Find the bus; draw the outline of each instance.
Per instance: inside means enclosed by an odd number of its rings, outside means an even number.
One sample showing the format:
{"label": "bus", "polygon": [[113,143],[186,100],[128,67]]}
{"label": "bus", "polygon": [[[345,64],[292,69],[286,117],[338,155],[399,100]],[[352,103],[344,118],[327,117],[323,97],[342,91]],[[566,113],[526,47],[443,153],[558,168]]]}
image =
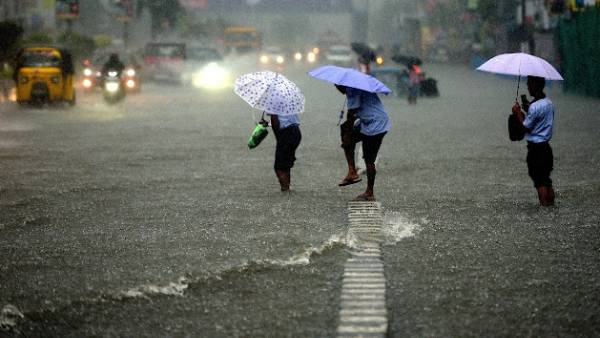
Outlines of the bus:
{"label": "bus", "polygon": [[262,36],[255,27],[239,26],[232,26],[225,29],[223,41],[226,52],[235,51],[240,52],[259,51],[262,46]]}

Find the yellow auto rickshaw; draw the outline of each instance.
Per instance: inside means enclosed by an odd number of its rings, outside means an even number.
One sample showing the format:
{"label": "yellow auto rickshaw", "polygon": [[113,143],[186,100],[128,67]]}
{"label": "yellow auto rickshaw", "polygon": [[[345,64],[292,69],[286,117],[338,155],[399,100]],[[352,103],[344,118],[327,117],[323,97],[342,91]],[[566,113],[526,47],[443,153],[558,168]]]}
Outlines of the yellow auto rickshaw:
{"label": "yellow auto rickshaw", "polygon": [[20,50],[18,54],[14,78],[16,84],[17,102],[21,104],[30,103],[40,105],[44,103],[61,102],[67,102],[72,105],[75,105],[76,97],[74,86],[74,69],[71,54],[66,50],[55,47],[43,46],[37,46],[35,47],[26,47]]}

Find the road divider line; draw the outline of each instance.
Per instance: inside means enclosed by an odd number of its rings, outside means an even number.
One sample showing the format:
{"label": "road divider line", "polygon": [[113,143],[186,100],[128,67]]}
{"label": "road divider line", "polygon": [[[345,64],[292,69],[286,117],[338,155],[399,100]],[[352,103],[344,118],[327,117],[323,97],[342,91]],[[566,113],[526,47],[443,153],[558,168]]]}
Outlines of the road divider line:
{"label": "road divider line", "polygon": [[386,282],[384,272],[384,267],[381,255],[383,216],[380,204],[376,202],[348,202],[348,214],[349,232],[355,235],[358,243],[344,266],[341,299],[337,337],[385,337],[388,327],[386,301],[385,302]]}

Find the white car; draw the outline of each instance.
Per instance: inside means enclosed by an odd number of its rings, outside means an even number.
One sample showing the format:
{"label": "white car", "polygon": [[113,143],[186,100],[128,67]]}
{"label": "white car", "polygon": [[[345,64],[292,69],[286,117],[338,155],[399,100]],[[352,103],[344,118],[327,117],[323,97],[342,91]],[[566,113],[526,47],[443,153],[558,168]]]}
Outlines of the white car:
{"label": "white car", "polygon": [[348,46],[342,45],[333,45],[326,51],[325,55],[325,59],[327,63],[344,66],[351,66],[354,62],[352,49]]}
{"label": "white car", "polygon": [[285,54],[280,47],[271,46],[273,47],[266,47],[262,52],[259,59],[260,63],[266,65],[270,64],[274,64],[281,65],[285,63]]}
{"label": "white car", "polygon": [[181,79],[183,84],[190,84],[196,87],[204,89],[223,89],[229,87],[232,82],[230,72],[224,66],[223,58],[219,52],[215,49],[210,47],[191,47],[187,49],[187,57],[185,63],[184,71]]}

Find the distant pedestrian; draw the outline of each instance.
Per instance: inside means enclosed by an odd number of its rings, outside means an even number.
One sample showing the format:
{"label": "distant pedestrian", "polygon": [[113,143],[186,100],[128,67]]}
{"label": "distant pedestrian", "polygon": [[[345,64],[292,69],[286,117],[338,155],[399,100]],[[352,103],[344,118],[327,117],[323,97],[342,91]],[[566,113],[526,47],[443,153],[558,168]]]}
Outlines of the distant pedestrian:
{"label": "distant pedestrian", "polygon": [[[341,126],[341,140],[348,166],[348,171],[346,177],[337,185],[345,186],[357,183],[361,181],[357,172],[355,161],[355,150],[357,142],[362,142],[363,155],[366,166],[367,178],[367,187],[364,193],[356,197],[355,200],[360,201],[375,201],[374,186],[376,174],[376,167],[375,162],[384,137],[391,127],[391,123],[377,94],[350,87],[335,85],[338,90],[347,97],[347,105],[348,109],[346,121]],[[360,119],[360,123],[355,126],[356,119]]]}
{"label": "distant pedestrian", "polygon": [[300,122],[298,114],[286,115],[278,115],[270,115],[272,128],[276,139],[276,147],[274,169],[282,191],[289,191],[291,180],[291,169],[294,165],[296,158],[295,153],[300,143],[302,138],[299,126]]}
{"label": "distant pedestrian", "polygon": [[358,66],[358,70],[363,73],[368,74],[372,73],[371,72],[371,60],[369,56],[363,55],[359,55],[358,60],[357,58]]}
{"label": "distant pedestrian", "polygon": [[417,104],[417,99],[420,93],[421,71],[420,67],[416,64],[413,64],[408,67],[409,69],[409,76],[408,104]]}
{"label": "distant pedestrian", "polygon": [[546,96],[544,92],[545,83],[545,79],[541,77],[528,76],[527,83],[529,93],[535,99],[530,103],[524,100],[523,105],[527,114],[524,113],[517,101],[512,108],[512,112],[517,118],[526,135],[528,152],[527,157],[528,173],[532,180],[537,191],[539,201],[541,206],[550,206],[554,205],[555,196],[550,175],[553,169],[553,154],[552,149],[549,143],[552,137],[554,120],[554,105]]}

